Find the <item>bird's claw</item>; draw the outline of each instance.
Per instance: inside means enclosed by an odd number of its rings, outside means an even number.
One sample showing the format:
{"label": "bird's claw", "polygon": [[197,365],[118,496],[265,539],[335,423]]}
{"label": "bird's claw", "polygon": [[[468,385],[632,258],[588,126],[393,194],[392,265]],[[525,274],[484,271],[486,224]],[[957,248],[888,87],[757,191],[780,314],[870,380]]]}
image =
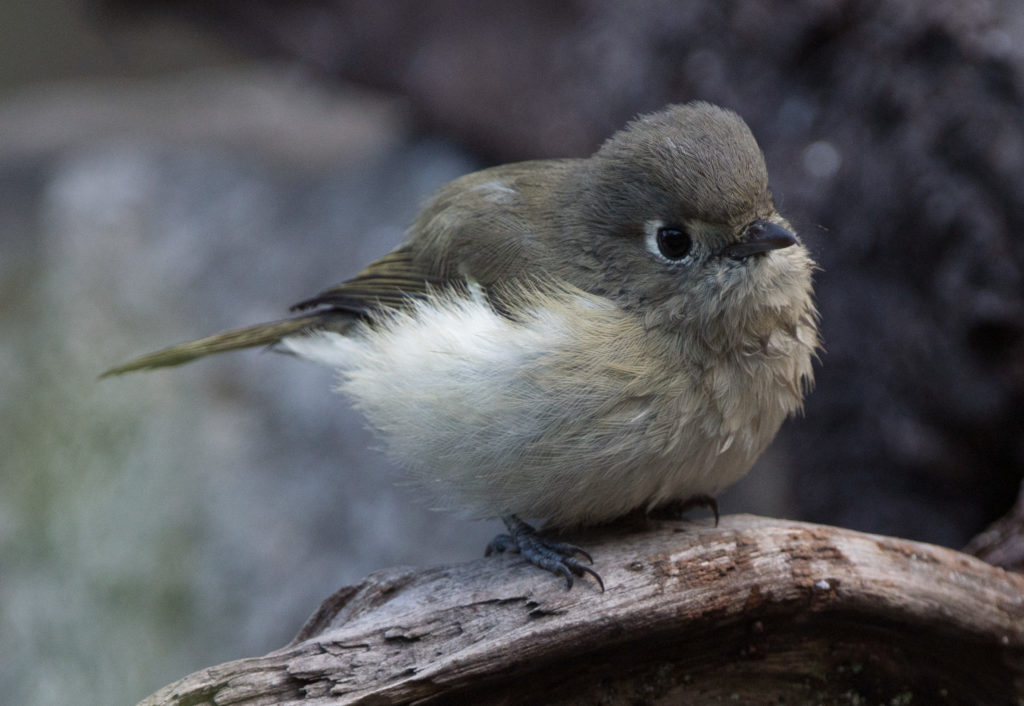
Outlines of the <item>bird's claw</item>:
{"label": "bird's claw", "polygon": [[699,494],[690,497],[682,501],[678,510],[680,515],[684,514],[690,510],[697,508],[709,509],[713,512],[716,528],[719,524],[720,516],[717,500],[710,495],[704,494]]}
{"label": "bird's claw", "polygon": [[535,529],[515,516],[510,515],[503,519],[510,533],[498,535],[488,544],[485,555],[510,551],[517,551],[530,563],[564,577],[569,591],[574,586],[574,576],[590,575],[596,580],[603,593],[604,587],[602,578],[596,571],[580,562],[577,556],[584,558],[589,563],[594,563],[591,555],[585,550],[577,545],[545,539],[539,535]]}
{"label": "bird's claw", "polygon": [[650,512],[649,516],[656,519],[669,520],[677,520],[692,509],[703,508],[711,510],[714,516],[715,526],[718,526],[720,517],[717,500],[712,496],[705,494],[697,494],[681,500],[672,501],[661,506]]}

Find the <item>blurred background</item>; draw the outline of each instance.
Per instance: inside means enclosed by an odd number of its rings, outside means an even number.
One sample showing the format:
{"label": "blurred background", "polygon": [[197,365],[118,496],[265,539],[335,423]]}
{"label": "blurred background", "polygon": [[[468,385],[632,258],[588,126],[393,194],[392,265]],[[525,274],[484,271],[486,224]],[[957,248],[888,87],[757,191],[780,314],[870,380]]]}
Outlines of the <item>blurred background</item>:
{"label": "blurred background", "polygon": [[378,451],[358,415],[331,390],[332,373],[287,357],[249,351],[172,370],[98,381],[97,373],[129,357],[224,328],[279,317],[289,305],[345,278],[398,243],[416,208],[446,180],[488,164],[533,157],[586,155],[633,114],[696,97],[734,108],[746,118],[765,150],[776,201],[823,265],[816,281],[826,347],[804,418],[791,420],[750,476],[720,500],[724,512],[749,512],[814,521],[960,547],[999,518],[1012,522],[1024,461],[1024,6],[1012,0],[971,3],[919,1],[669,2],[429,0],[415,4],[333,0],[208,0],[42,0],[0,7],[0,702],[12,704],[131,703],[195,669],[281,647],[326,595],[380,567],[462,561],[479,555],[499,524],[464,521],[431,511]]}

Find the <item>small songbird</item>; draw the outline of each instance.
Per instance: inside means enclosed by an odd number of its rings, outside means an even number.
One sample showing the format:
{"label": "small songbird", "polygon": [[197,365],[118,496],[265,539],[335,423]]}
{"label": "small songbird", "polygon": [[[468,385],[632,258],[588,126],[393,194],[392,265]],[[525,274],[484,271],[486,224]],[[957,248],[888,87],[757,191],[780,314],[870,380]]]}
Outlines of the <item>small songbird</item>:
{"label": "small songbird", "polygon": [[488,551],[516,550],[533,563],[565,577],[568,586],[585,573],[602,582],[582,548],[545,538],[524,520],[539,520],[556,529],[606,522],[627,513],[690,500],[705,502],[745,474],[788,416],[798,410],[813,378],[812,361],[819,342],[811,279],[815,264],[787,221],[775,210],[762,154],[747,125],[735,113],[696,101],[639,117],[611,137],[590,158],[529,161],[490,168],[461,177],[441,188],[412,224],[405,242],[352,278],[294,306],[294,318],[237,329],[159,351],[107,371],[104,375],[175,365],[216,352],[268,345],[336,368],[342,390],[356,402],[393,456],[444,506],[478,518],[501,517],[509,531],[492,542]]}

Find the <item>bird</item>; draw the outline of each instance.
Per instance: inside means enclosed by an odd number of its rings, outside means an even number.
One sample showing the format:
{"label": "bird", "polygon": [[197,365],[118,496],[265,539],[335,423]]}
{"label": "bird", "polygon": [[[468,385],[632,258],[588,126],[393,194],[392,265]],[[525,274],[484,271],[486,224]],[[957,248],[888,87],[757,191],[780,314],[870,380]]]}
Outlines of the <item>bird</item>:
{"label": "bird", "polygon": [[105,371],[104,376],[182,364],[211,354],[263,345],[335,368],[339,387],[361,411],[393,457],[441,508],[475,518],[501,518],[507,530],[488,545],[487,553],[517,551],[529,562],[563,577],[568,587],[585,574],[605,586],[586,549],[551,538],[549,532],[605,523],[630,513],[681,503],[711,505],[718,516],[714,496],[746,474],[788,416],[798,413],[813,382],[813,365],[820,343],[813,289],[815,262],[791,225],[775,208],[762,152],[745,121],[730,110],[697,100],[636,116],[588,157],[535,160],[496,166],[462,176],[440,188],[414,219],[400,245],[349,279],[293,306],[291,316],[171,346]]}

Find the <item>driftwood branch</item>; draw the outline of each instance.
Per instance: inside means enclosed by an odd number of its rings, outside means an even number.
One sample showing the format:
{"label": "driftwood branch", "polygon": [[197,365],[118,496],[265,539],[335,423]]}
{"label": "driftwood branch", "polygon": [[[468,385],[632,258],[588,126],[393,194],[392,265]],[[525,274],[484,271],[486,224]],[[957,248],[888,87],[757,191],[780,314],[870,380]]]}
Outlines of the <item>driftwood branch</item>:
{"label": "driftwood branch", "polygon": [[560,580],[526,565],[514,555],[425,570],[393,569],[373,573],[358,586],[343,588],[323,603],[292,643],[263,657],[238,660],[197,672],[143,700],[145,705],[244,704],[543,703],[547,704],[880,703],[1004,704],[1024,699],[1024,578],[950,549],[832,527],[740,515],[725,517],[716,529],[708,523],[652,522],[644,527],[612,527],[575,538],[591,549],[608,588],[603,594],[588,579],[569,592]]}

